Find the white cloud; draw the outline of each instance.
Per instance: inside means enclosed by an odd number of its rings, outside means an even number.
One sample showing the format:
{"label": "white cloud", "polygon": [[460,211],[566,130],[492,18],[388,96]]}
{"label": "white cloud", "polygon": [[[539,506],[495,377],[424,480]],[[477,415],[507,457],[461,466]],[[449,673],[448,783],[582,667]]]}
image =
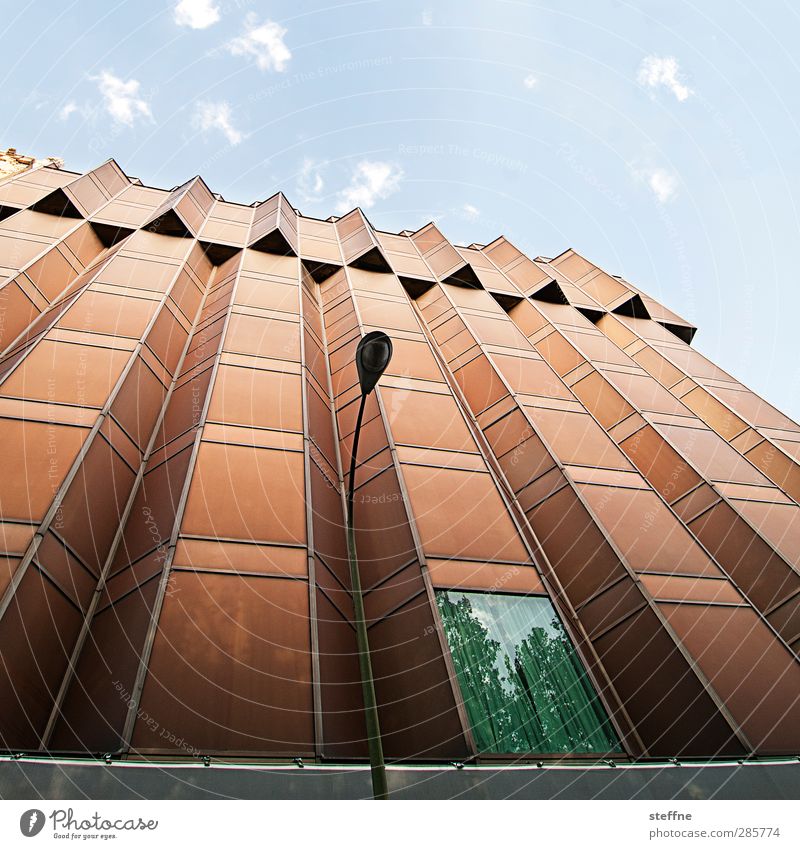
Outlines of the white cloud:
{"label": "white cloud", "polygon": [[523,85],[528,89],[533,89],[538,83],[538,79],[532,74],[528,74],[523,80]]}
{"label": "white cloud", "polygon": [[45,94],[35,87],[27,93],[24,98],[23,104],[32,106],[36,111],[40,110],[48,105],[49,99]]}
{"label": "white cloud", "polygon": [[474,221],[478,219],[480,212],[474,205],[468,204],[463,205],[463,212],[467,220]]}
{"label": "white cloud", "polygon": [[205,132],[214,129],[220,130],[232,146],[240,143],[245,136],[233,126],[231,109],[229,103],[225,101],[218,102],[200,101],[196,104],[193,121],[194,126]]}
{"label": "white cloud", "polygon": [[648,178],[648,184],[655,195],[659,203],[665,203],[672,200],[677,195],[678,180],[674,175],[662,169],[658,168],[651,172]]}
{"label": "white cloud", "polygon": [[635,166],[630,166],[631,172],[636,179],[646,184],[654,194],[658,203],[663,204],[670,202],[677,196],[679,182],[676,175],[660,167]]}
{"label": "white cloud", "polygon": [[180,26],[187,26],[193,29],[205,29],[220,20],[219,7],[213,4],[212,0],[180,0],[174,8],[174,19],[176,24]]}
{"label": "white cloud", "polygon": [[686,101],[692,93],[691,89],[684,83],[675,57],[660,57],[653,55],[648,55],[642,62],[637,73],[637,81],[643,86],[653,89],[663,86],[670,90],[677,100],[681,102]]}
{"label": "white cloud", "polygon": [[79,109],[78,105],[73,101],[68,101],[62,108],[59,112],[59,118],[62,120],[66,120],[75,112]]}
{"label": "white cloud", "polygon": [[90,78],[98,82],[98,87],[103,99],[103,104],[106,110],[117,123],[133,126],[137,116],[152,119],[152,115],[149,104],[139,94],[140,82],[134,79],[125,81],[115,76],[108,71],[104,71],[98,76]]}
{"label": "white cloud", "polygon": [[324,188],[324,180],[321,173],[321,165],[310,158],[304,158],[297,181],[297,188],[302,200],[306,202],[312,202],[319,199]]}
{"label": "white cloud", "polygon": [[245,17],[245,33],[241,36],[234,38],[226,44],[226,48],[232,55],[250,57],[254,58],[259,69],[263,71],[272,70],[280,72],[285,71],[292,54],[282,39],[288,31],[275,22],[269,21],[259,24],[257,15],[250,13]]}
{"label": "white cloud", "polygon": [[387,197],[398,190],[403,174],[402,169],[393,163],[387,162],[363,160],[356,165],[349,185],[338,194],[337,212],[342,213],[346,212],[357,206],[363,209],[369,209],[379,200]]}

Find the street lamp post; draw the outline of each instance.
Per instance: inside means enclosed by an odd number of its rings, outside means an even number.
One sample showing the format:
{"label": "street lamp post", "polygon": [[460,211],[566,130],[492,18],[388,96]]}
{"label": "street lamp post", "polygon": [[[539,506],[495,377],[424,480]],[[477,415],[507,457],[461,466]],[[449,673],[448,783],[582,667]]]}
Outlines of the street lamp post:
{"label": "street lamp post", "polygon": [[392,355],[392,344],[390,339],[383,331],[374,331],[365,335],[359,342],[356,352],[356,363],[361,391],[361,397],[353,439],[347,496],[347,542],[361,680],[374,799],[389,799],[374,683],[369,648],[360,576],[355,547],[354,515],[354,484],[359,437],[366,400],[387,367]]}

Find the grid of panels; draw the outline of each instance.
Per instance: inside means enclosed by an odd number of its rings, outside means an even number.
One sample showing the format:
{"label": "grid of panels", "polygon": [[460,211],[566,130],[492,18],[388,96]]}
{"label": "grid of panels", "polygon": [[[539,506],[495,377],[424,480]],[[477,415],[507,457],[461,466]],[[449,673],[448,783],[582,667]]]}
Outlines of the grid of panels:
{"label": "grid of panels", "polygon": [[435,595],[448,590],[548,597],[629,757],[795,754],[800,746],[800,427],[691,348],[693,326],[631,285],[570,250],[552,259],[527,257],[503,237],[487,246],[454,247],[433,223],[407,235],[376,232],[360,210],[326,221],[302,217],[281,193],[253,207],[227,203],[197,177],[171,191],[142,186],[111,161],[84,175],[44,167],[0,185],[0,499],[0,740],[6,749],[176,758],[211,755],[348,760],[366,756],[342,500],[359,398],[353,351],[362,334],[380,328],[393,338],[394,358],[366,408],[357,472],[356,534],[385,751],[392,760],[491,759],[475,744]]}

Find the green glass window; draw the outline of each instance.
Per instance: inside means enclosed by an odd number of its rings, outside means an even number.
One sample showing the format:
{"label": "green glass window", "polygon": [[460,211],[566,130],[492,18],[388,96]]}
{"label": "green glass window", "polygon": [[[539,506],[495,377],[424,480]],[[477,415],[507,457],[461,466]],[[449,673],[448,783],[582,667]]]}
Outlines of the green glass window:
{"label": "green glass window", "polygon": [[548,598],[437,590],[436,597],[472,731],[479,751],[498,753],[603,753],[621,750],[620,744],[606,713]]}

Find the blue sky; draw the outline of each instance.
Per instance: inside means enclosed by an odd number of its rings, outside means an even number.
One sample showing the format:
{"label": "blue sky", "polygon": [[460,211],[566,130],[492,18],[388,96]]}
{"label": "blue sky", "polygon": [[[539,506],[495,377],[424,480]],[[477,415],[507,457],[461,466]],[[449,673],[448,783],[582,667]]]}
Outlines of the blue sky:
{"label": "blue sky", "polygon": [[39,155],[60,155],[73,170],[87,169],[110,157],[147,184],[171,188],[199,172],[225,199],[250,203],[282,189],[303,213],[323,217],[360,203],[376,227],[389,230],[414,229],[432,219],[455,242],[490,241],[502,233],[527,252],[552,256],[571,246],[612,273],[619,273],[700,327],[694,346],[795,418],[800,418],[798,242],[800,227],[800,57],[800,9],[789,2],[651,1],[455,2],[351,2],[236,0],[20,2],[4,15],[0,145]]}

